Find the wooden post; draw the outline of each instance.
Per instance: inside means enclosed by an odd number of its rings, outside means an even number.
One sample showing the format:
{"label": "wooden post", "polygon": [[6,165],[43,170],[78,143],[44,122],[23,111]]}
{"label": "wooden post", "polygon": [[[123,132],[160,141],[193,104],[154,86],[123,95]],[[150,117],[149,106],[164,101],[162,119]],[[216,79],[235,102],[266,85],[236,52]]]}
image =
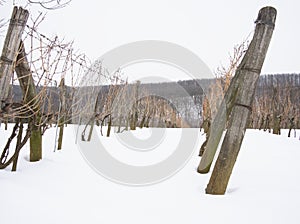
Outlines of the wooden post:
{"label": "wooden post", "polygon": [[[228,119],[231,113],[236,100],[237,93],[240,88],[241,83],[240,80],[244,77],[246,73],[241,71],[241,70],[245,63],[245,61],[248,56],[245,55],[242,62],[237,70],[235,75],[232,79],[231,83],[228,89],[225,94],[224,98],[211,125],[209,137],[206,147],[199,165],[197,171],[200,173],[208,173],[222,136],[224,130],[225,130]],[[267,25],[261,23],[260,14],[256,21],[257,27],[256,25],[256,30],[263,25]],[[256,40],[254,36],[252,42]],[[250,50],[250,45],[249,48],[247,52]],[[255,58],[252,60],[256,60]]]}
{"label": "wooden post", "polygon": [[200,173],[208,173],[214,157],[221,138],[226,126],[227,121],[230,114],[232,110],[235,100],[236,94],[238,90],[239,86],[238,77],[241,74],[236,74],[232,79],[231,83],[228,89],[225,94],[224,99],[223,99],[215,117],[211,123],[208,135],[209,137],[205,143],[206,145],[199,165],[197,171]]}
{"label": "wooden post", "polygon": [[275,24],[276,16],[276,9],[269,7],[264,7],[259,12],[256,22],[256,27],[254,35],[249,47],[241,63],[238,68],[236,76],[238,77],[239,88],[237,92],[228,127],[228,130],[226,134],[217,160],[209,182],[205,193],[212,194],[224,194],[226,190],[229,180],[231,174],[241,146],[251,111],[251,107],[253,100],[256,86],[260,73],[268,48],[271,39]]}
{"label": "wooden post", "polygon": [[107,135],[105,136],[110,137],[111,128],[112,124],[112,118],[110,113],[108,123]]}
{"label": "wooden post", "polygon": [[42,133],[41,128],[39,123],[40,121],[40,102],[38,98],[37,93],[32,75],[26,55],[24,45],[22,41],[20,45],[20,50],[17,59],[16,68],[15,68],[17,75],[21,88],[23,95],[23,102],[27,105],[28,109],[29,116],[33,121],[31,125],[30,148],[30,161],[34,162],[35,161],[39,161],[42,157]]}
{"label": "wooden post", "polygon": [[2,104],[4,104],[8,97],[9,93],[9,86],[11,78],[13,74],[15,64],[19,49],[21,40],[21,37],[28,19],[29,15],[28,11],[22,8],[14,7],[11,17],[9,25],[4,44],[1,57],[0,58],[0,108],[2,108]]}
{"label": "wooden post", "polygon": [[61,150],[62,148],[63,135],[64,129],[65,118],[66,108],[66,90],[64,78],[62,78],[59,86],[60,88],[60,104],[59,119],[58,124],[59,122],[59,132],[58,145],[57,150]]}

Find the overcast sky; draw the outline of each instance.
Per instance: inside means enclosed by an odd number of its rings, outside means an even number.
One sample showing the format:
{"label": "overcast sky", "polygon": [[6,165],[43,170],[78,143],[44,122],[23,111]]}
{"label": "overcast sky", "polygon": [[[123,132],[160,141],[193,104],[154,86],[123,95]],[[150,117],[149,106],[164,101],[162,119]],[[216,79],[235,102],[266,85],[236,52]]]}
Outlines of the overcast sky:
{"label": "overcast sky", "polygon": [[[262,70],[262,74],[300,72],[300,62],[299,58],[300,48],[300,12],[300,0],[294,0],[205,0],[105,0],[73,0],[68,6],[62,9],[54,11],[49,11],[44,22],[40,27],[40,32],[50,36],[57,35],[66,39],[76,41],[74,46],[94,61],[106,52],[123,44],[141,40],[163,40],[178,44],[196,53],[209,67],[213,72],[220,64],[226,64],[229,54],[233,49],[235,45],[240,43],[253,31],[255,26],[254,22],[261,7],[269,5],[275,7],[278,13],[275,29],[269,50]],[[0,8],[0,17],[9,18],[14,3],[21,6],[23,1],[8,1]],[[38,7],[28,7],[32,13],[42,9]],[[4,34],[1,33],[1,49]]]}

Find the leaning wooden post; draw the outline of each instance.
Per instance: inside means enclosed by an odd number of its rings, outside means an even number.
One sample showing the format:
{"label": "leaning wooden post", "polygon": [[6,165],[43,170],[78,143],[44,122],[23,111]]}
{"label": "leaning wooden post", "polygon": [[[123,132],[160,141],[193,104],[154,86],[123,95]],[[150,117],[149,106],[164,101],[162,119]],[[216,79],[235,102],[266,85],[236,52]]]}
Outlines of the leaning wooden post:
{"label": "leaning wooden post", "polygon": [[240,149],[247,126],[248,120],[251,113],[251,108],[254,96],[256,86],[261,70],[269,45],[275,25],[276,15],[276,10],[272,7],[264,7],[259,12],[256,22],[256,27],[254,35],[249,47],[241,63],[238,68],[237,73],[244,75],[240,75],[238,80],[239,86],[230,118],[228,129],[221,147],[220,153],[217,160],[209,182],[205,193],[212,194],[224,194],[226,190],[232,171]]}
{"label": "leaning wooden post", "polygon": [[205,148],[204,152],[202,152],[202,157],[199,165],[197,171],[203,174],[209,172],[212,162],[216,152],[224,130],[225,130],[226,124],[233,107],[235,100],[236,94],[238,90],[240,82],[238,82],[239,76],[244,75],[237,73],[232,79],[231,83],[228,89],[225,94],[224,98],[221,103],[218,109],[217,113],[210,126],[209,132],[207,133],[208,137],[204,143],[203,148]]}
{"label": "leaning wooden post", "polygon": [[23,32],[29,16],[29,12],[23,8],[14,7],[10,21],[1,56],[0,59],[0,108],[2,108],[2,104],[7,100],[9,93],[9,85],[11,78],[13,74],[15,64],[19,49],[21,40],[21,37]]}
{"label": "leaning wooden post", "polygon": [[37,92],[32,75],[28,60],[27,59],[23,42],[21,42],[20,46],[20,50],[17,59],[16,68],[15,68],[17,75],[21,88],[23,95],[23,100],[28,108],[29,117],[33,121],[31,125],[30,148],[30,162],[39,161],[42,157],[42,133],[41,128],[39,123],[41,118],[40,111],[40,101],[38,97]]}

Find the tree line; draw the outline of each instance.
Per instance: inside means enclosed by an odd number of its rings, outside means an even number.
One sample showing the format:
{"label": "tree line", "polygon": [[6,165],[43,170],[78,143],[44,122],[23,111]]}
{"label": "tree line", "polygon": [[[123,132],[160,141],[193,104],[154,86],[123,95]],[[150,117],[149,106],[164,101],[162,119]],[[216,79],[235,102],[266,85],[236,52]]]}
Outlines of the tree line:
{"label": "tree line", "polygon": [[[300,128],[300,74],[273,74],[260,76],[255,95],[254,102],[252,108],[251,122],[248,128],[263,129],[277,133],[282,129],[289,129]],[[216,79],[208,79],[204,80],[187,80],[175,82],[155,83],[142,83],[139,87],[141,92],[152,96],[152,102],[155,96],[160,96],[155,100],[160,101],[166,100],[173,104],[174,113],[184,119],[189,127],[199,127],[200,123],[204,118],[203,112],[207,106],[204,99],[206,94],[205,90],[210,86],[215,89]],[[45,99],[43,111],[47,111],[47,115],[52,123],[56,123],[58,115],[60,101],[59,96],[60,86],[48,86],[46,90],[48,96]],[[98,112],[106,105],[103,99],[108,98],[108,95],[112,93],[111,89],[115,88],[127,88],[127,94],[133,93],[136,84],[123,84],[121,85],[105,85],[101,87],[98,94],[99,106]],[[16,105],[22,101],[22,92],[19,85],[13,85],[12,87],[14,104]],[[66,106],[68,113],[66,123],[72,123],[72,118],[71,101],[68,101]],[[66,86],[66,96],[69,100],[74,91],[78,91],[78,87],[74,89],[74,87]],[[162,127],[163,121],[158,121],[150,122],[153,127],[157,126]],[[142,108],[146,97],[140,103],[139,113],[143,113]],[[187,112],[194,106],[198,111]],[[172,124],[168,126],[179,127],[181,126]],[[38,92],[45,89],[37,87]],[[115,125],[118,118],[113,118]],[[140,120],[145,119],[142,114]],[[169,121],[169,118],[161,118],[164,119]],[[184,91],[177,91],[181,88]],[[14,121],[11,117],[9,121]],[[143,97],[142,95],[137,97]]]}

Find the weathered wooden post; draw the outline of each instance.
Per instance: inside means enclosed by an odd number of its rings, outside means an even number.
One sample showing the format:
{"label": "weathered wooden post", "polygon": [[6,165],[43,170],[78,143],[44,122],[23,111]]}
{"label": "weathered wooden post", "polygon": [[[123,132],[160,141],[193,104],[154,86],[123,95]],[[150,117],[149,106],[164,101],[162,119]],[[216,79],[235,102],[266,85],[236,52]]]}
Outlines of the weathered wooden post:
{"label": "weathered wooden post", "polygon": [[[241,83],[242,84],[240,80],[245,76],[245,72],[241,72],[243,65],[248,56],[245,55],[242,62],[237,70],[235,75],[232,79],[231,83],[228,89],[225,94],[224,98],[211,125],[210,129],[209,138],[197,170],[200,173],[208,173],[214,157],[216,152],[224,130],[225,130],[226,124],[231,113],[236,100],[237,93],[240,88]],[[257,27],[256,25],[256,29],[263,27],[260,25],[267,25],[261,23],[260,13],[256,21]],[[252,42],[256,41],[258,31],[255,31],[256,38],[254,35]],[[249,45],[248,54],[249,55],[251,50]],[[253,61],[257,60],[254,56]],[[270,7],[265,7],[268,8]],[[266,22],[269,23],[271,22]],[[269,27],[271,26],[266,26]]]}
{"label": "weathered wooden post", "polygon": [[66,91],[65,80],[66,79],[62,78],[60,84],[59,83],[60,93],[60,104],[59,119],[58,124],[59,122],[59,132],[58,143],[57,150],[61,150],[62,148],[63,135],[64,129],[65,120],[66,112]]}
{"label": "weathered wooden post", "polygon": [[30,113],[35,119],[35,123],[32,128],[30,140],[30,161],[39,161],[42,157],[42,138],[40,126],[36,125],[39,111],[39,105],[35,88],[31,72],[26,56],[24,46],[22,42],[21,37],[28,19],[29,15],[28,11],[20,7],[14,7],[3,48],[2,55],[0,59],[1,66],[0,67],[0,93],[1,101],[6,101],[8,93],[9,82],[15,68],[23,94],[24,101],[30,109]]}
{"label": "weathered wooden post", "polygon": [[261,70],[265,58],[275,25],[276,15],[276,9],[272,7],[264,7],[259,12],[256,22],[256,27],[254,35],[249,47],[243,59],[236,72],[237,82],[239,86],[236,94],[231,114],[227,132],[221,147],[220,153],[217,160],[205,193],[212,194],[224,194],[226,190],[229,180],[243,140],[250,114],[256,86]]}
{"label": "weathered wooden post", "polygon": [[0,107],[1,109],[4,103],[4,106],[7,99],[9,94],[9,84],[14,71],[14,67],[19,50],[21,38],[23,32],[29,16],[29,12],[22,8],[14,7],[10,21],[1,56],[0,59]]}
{"label": "weathered wooden post", "polygon": [[231,84],[228,89],[223,99],[215,117],[211,123],[209,131],[207,134],[209,136],[207,140],[204,144],[205,144],[204,148],[205,148],[204,152],[203,152],[201,160],[197,170],[200,173],[208,173],[219,144],[220,140],[225,129],[228,118],[232,110],[234,104],[237,91],[239,87],[238,78],[237,73],[232,79]]}
{"label": "weathered wooden post", "polygon": [[23,100],[28,108],[29,117],[33,122],[31,123],[30,150],[30,162],[39,161],[42,157],[42,133],[40,123],[40,117],[41,119],[40,110],[40,102],[34,82],[29,64],[27,59],[23,42],[21,41],[19,53],[17,57],[17,61],[15,69],[21,88],[23,95]]}

